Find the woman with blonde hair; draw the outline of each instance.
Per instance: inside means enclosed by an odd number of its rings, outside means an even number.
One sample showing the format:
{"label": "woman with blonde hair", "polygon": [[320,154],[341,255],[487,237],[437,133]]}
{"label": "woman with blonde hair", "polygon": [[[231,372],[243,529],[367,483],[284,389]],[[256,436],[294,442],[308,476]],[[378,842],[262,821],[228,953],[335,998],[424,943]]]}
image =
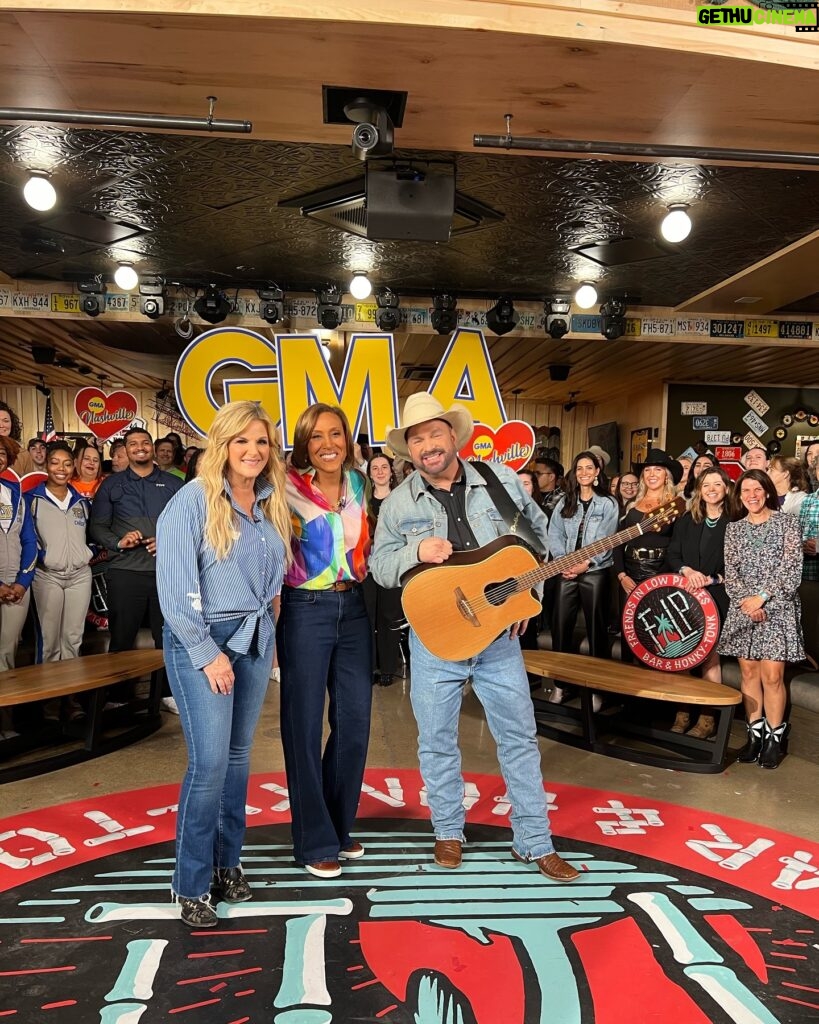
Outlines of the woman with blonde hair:
{"label": "woman with blonde hair", "polygon": [[[293,560],[285,578],[277,633],[281,668],[281,730],[291,807],[295,861],[316,877],[331,878],[341,874],[340,862],[364,856],[364,847],[350,836],[359,801],[369,739],[372,668],[372,641],[362,584],[366,576],[370,544],[366,481],[354,464],[354,444],[348,421],[340,408],[319,403],[306,408],[295,425],[291,468],[287,475],[287,496],[293,520]],[[325,701],[329,693],[329,734],[324,744],[323,729]]]}
{"label": "woman with blonde hair", "polygon": [[240,866],[251,744],[270,676],[274,650],[273,603],[279,594],[286,565],[290,562],[290,519],[285,498],[284,469],[276,447],[274,423],[259,403],[244,401],[225,404],[215,416],[196,478],[175,494],[159,517],[157,529],[157,587],[165,620],[163,640],[166,667],[188,749],[189,761],[178,804],[176,862],[171,891],[181,910],[181,920],[190,927],[205,928],[218,924],[210,893],[230,903],[244,902],[253,896]]}

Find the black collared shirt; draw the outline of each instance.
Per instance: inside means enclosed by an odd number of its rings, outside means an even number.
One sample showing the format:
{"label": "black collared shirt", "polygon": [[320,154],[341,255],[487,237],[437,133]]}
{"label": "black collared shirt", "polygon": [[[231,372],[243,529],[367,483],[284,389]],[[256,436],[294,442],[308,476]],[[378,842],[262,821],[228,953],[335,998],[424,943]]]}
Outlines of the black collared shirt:
{"label": "black collared shirt", "polygon": [[466,486],[465,475],[462,470],[458,479],[453,481],[450,490],[438,488],[426,481],[427,488],[431,494],[443,507],[447,515],[448,529],[447,538],[455,551],[474,550],[479,546],[467,520],[466,511]]}

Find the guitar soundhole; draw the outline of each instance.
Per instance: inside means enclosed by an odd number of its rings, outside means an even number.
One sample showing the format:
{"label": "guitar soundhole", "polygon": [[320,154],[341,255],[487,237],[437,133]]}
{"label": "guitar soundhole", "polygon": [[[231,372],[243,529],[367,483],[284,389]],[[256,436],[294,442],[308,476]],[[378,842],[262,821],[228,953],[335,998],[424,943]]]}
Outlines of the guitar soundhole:
{"label": "guitar soundhole", "polygon": [[485,590],[485,596],[489,603],[495,606],[501,606],[515,590],[515,583],[513,577],[509,579],[489,585]]}

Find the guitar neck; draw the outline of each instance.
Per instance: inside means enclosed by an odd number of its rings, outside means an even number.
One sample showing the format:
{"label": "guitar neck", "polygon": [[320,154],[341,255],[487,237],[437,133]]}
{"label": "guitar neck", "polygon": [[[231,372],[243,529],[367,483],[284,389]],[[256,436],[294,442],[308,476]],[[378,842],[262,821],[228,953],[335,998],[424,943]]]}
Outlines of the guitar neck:
{"label": "guitar neck", "polygon": [[639,523],[607,537],[599,539],[586,546],[540,566],[516,578],[516,591],[528,590],[540,583],[562,573],[572,566],[617,547],[645,533],[645,523]]}

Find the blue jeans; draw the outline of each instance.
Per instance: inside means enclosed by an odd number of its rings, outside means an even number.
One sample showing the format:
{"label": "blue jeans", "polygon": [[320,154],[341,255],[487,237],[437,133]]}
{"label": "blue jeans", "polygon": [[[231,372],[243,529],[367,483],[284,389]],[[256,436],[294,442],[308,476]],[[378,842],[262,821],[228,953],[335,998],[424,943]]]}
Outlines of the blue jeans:
{"label": "blue jeans", "polygon": [[[299,864],[336,860],[340,850],[351,844],[350,831],[356,817],[368,748],[372,692],[372,637],[361,586],[342,592],[283,588],[277,635],[281,673],[281,729],[292,818],[294,857]],[[329,690],[329,735],[322,753],[325,697]]]}
{"label": "blue jeans", "polygon": [[419,732],[419,759],[436,839],[464,839],[464,785],[458,741],[458,728],[464,685],[471,676],[475,694],[483,705],[487,722],[496,743],[499,762],[512,807],[510,817],[515,851],[523,857],[537,858],[554,852],[542,776],[533,707],[518,640],[505,633],[474,659],[449,663],[432,655],[411,630],[410,635],[411,673],[411,701]]}
{"label": "blue jeans", "polygon": [[176,865],[172,883],[174,894],[189,898],[198,898],[209,892],[213,869],[239,866],[246,825],[245,813],[250,753],[255,730],[266,692],[273,658],[273,643],[263,657],[255,653],[255,643],[248,655],[239,655],[227,649],[227,643],[244,619],[239,618],[209,625],[210,635],[231,661],[235,678],[232,694],[213,694],[204,671],[194,668],[185,649],[166,624],[163,631],[164,654],[171,690],[179,708],[180,719],[188,751],[188,767],[182,783],[177,820]]}

